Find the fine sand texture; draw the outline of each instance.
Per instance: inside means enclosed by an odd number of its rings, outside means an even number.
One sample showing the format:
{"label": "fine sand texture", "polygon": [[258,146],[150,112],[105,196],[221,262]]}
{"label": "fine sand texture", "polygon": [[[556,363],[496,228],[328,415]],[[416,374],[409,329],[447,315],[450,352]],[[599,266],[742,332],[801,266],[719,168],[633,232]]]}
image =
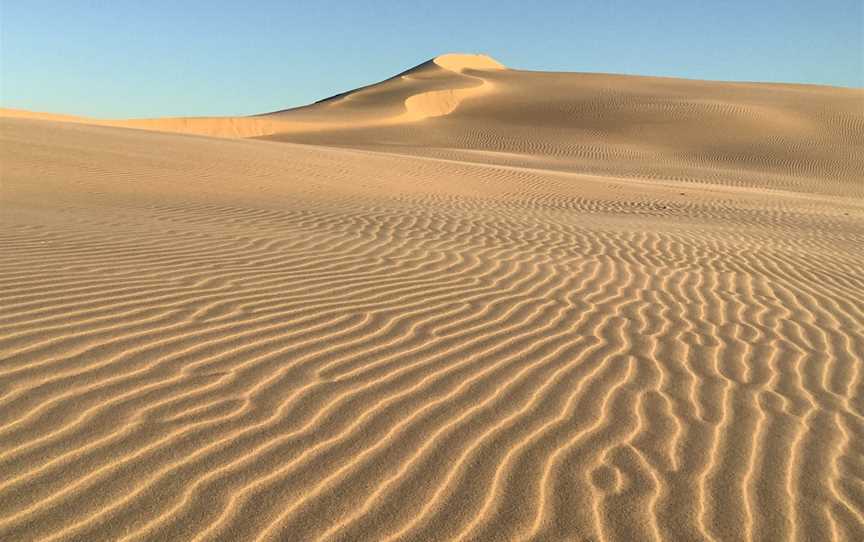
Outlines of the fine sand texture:
{"label": "fine sand texture", "polygon": [[4,110],[0,126],[0,540],[669,541],[864,541],[864,90],[801,85],[709,82],[662,78],[511,70],[483,56],[444,55],[379,83],[299,108],[244,118],[101,120]]}

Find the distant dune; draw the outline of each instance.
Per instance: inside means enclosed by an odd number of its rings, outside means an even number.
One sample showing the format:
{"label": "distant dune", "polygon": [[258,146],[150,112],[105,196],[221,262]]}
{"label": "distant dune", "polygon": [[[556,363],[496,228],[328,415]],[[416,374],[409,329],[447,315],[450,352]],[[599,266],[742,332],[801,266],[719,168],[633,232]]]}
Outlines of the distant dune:
{"label": "distant dune", "polygon": [[448,54],[437,57],[384,82],[341,94],[309,106],[249,117],[191,117],[144,119],[106,120],[0,108],[0,117],[26,118],[183,133],[220,137],[241,138],[257,137],[278,134],[338,129],[349,130],[364,126],[382,126],[407,123],[451,113],[465,98],[482,95],[490,85],[484,78],[469,73],[478,70],[487,71],[504,69],[503,65],[485,55]]}
{"label": "distant dune", "polygon": [[309,106],[248,117],[101,120],[8,110],[0,112],[0,498],[0,540],[603,540],[864,540],[864,90],[828,87],[512,70],[484,55],[443,55],[377,84],[327,98]]}

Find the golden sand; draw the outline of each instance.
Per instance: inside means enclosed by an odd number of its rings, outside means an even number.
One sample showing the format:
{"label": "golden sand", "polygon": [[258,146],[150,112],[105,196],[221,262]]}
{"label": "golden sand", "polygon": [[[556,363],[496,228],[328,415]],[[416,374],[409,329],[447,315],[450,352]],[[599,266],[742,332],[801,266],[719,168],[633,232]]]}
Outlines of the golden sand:
{"label": "golden sand", "polygon": [[864,91],[805,85],[706,82],[664,78],[508,70],[487,56],[444,55],[381,83],[300,108],[251,117],[109,121],[5,111],[0,122],[0,540],[536,540],[864,540]]}

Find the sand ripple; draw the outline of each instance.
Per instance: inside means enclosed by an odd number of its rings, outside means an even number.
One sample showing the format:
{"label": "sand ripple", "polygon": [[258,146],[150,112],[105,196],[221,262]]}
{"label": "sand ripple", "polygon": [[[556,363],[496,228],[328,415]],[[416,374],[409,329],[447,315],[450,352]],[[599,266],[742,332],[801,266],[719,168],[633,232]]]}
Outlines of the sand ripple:
{"label": "sand ripple", "polygon": [[651,180],[577,173],[550,157],[540,168],[534,158],[418,148],[415,156],[255,141],[232,141],[23,120],[2,121],[3,196],[0,243],[0,540],[863,540],[864,527],[864,205],[829,182],[821,193],[810,172],[788,175],[788,186],[808,186],[801,192],[775,190],[745,169],[714,185],[703,178]]}

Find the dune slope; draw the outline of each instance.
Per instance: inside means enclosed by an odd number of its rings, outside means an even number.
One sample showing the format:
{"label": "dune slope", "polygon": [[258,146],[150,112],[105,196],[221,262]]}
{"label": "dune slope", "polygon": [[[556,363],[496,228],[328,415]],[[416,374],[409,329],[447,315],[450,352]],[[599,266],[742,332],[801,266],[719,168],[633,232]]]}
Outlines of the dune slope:
{"label": "dune slope", "polygon": [[864,173],[862,91],[816,87],[725,83],[507,70],[490,59],[457,56],[434,59],[392,79],[303,108],[254,117],[231,133],[227,119],[207,136],[163,133],[187,121],[101,127],[83,119],[0,118],[0,514],[1,540],[864,540]]}
{"label": "dune slope", "polygon": [[362,128],[399,125],[448,114],[467,98],[480,96],[489,90],[490,83],[484,78],[476,75],[505,69],[503,65],[484,55],[446,54],[434,58],[380,83],[357,89],[328,98],[307,106],[266,114],[243,117],[192,117],[137,119],[98,119],[0,108],[0,117],[34,119],[203,135],[214,137],[239,138],[261,137],[279,134],[306,133],[334,130],[354,130]]}

